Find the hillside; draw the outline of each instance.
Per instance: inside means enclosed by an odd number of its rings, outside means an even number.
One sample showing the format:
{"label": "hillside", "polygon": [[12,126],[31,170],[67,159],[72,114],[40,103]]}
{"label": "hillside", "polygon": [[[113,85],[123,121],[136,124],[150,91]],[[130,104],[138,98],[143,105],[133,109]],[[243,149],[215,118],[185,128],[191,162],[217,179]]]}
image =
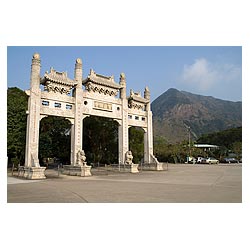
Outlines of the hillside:
{"label": "hillside", "polygon": [[183,91],[179,91],[175,89],[171,88],[164,93],[152,102],[153,121],[154,133],[154,137],[160,136],[164,137],[168,142],[173,143],[188,139],[187,127],[190,126],[192,139],[196,139],[204,134],[242,126],[242,102],[235,102],[222,100],[209,96],[198,95]]}

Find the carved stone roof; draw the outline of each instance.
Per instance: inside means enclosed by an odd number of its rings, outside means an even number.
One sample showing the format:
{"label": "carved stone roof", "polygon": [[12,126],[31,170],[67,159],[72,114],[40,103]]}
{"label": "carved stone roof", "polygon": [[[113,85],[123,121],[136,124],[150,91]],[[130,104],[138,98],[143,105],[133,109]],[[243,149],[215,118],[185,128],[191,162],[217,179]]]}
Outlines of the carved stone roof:
{"label": "carved stone roof", "polygon": [[87,78],[82,81],[83,85],[85,85],[90,82],[107,87],[116,89],[118,90],[122,88],[122,86],[114,81],[114,76],[110,76],[110,77],[97,74],[91,68],[90,73],[87,77]]}
{"label": "carved stone roof", "polygon": [[131,97],[131,96],[128,98],[138,102],[146,104],[149,103],[149,100],[139,96],[135,96]]}
{"label": "carved stone roof", "polygon": [[143,98],[139,92],[134,92],[132,89],[130,92],[129,100],[133,100],[137,102],[146,104],[150,102],[150,100],[148,99]]}
{"label": "carved stone roof", "polygon": [[50,72],[46,71],[43,80],[42,78],[41,84],[45,83],[43,82],[49,81],[73,87],[74,86],[77,84],[75,81],[67,77],[67,72],[58,72],[52,68],[51,67]]}
{"label": "carved stone roof", "polygon": [[58,92],[62,94],[69,94],[71,89],[75,87],[77,84],[77,82],[67,77],[67,72],[59,72],[51,68],[49,73],[48,70],[44,75],[44,76],[41,80],[41,84],[45,86],[44,88],[49,92]]}
{"label": "carved stone roof", "polygon": [[130,90],[130,96],[128,98],[128,107],[131,108],[136,109],[143,110],[145,109],[145,105],[149,103],[151,101],[148,99],[146,99],[141,96],[140,92],[135,92],[132,90]]}

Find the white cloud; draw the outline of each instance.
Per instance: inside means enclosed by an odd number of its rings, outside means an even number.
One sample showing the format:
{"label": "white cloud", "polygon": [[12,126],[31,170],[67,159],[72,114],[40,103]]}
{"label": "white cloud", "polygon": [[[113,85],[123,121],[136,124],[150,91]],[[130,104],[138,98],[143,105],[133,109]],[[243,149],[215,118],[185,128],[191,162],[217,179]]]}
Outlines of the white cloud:
{"label": "white cloud", "polygon": [[219,85],[223,85],[225,87],[232,85],[235,85],[235,83],[241,83],[241,67],[232,64],[220,63],[212,63],[204,58],[199,58],[201,59],[196,59],[194,63],[190,65],[185,65],[181,77],[181,82],[186,85],[197,88],[197,90],[203,91],[207,91],[216,87]]}

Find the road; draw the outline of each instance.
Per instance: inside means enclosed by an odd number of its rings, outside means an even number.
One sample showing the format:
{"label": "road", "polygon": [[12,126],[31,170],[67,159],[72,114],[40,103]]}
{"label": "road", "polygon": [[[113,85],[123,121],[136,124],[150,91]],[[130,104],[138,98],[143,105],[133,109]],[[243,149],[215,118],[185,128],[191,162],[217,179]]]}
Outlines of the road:
{"label": "road", "polygon": [[126,173],[93,171],[95,175],[88,177],[77,177],[60,175],[58,178],[57,172],[50,170],[47,171],[48,179],[35,181],[18,179],[14,177],[8,177],[8,203],[15,203],[83,203],[89,202],[92,203],[237,203],[242,202],[242,169],[241,164],[197,165],[177,164],[168,164],[168,171],[166,164],[163,171],[142,171],[136,174]]}

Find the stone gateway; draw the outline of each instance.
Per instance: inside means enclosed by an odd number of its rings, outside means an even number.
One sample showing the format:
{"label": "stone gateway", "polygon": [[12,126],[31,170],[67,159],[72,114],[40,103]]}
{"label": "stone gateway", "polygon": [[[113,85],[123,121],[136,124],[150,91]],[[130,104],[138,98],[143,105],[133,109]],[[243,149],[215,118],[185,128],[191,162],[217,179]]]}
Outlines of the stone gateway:
{"label": "stone gateway", "polygon": [[[130,95],[126,97],[126,78],[124,73],[121,73],[119,83],[115,83],[114,76],[104,76],[97,73],[91,69],[89,75],[83,79],[83,67],[81,58],[76,59],[74,74],[74,79],[69,79],[66,72],[59,72],[52,68],[45,73],[43,77],[40,75],[41,65],[40,55],[35,53],[32,59],[30,83],[30,89],[25,92],[29,96],[27,118],[26,148],[25,157],[24,177],[31,179],[38,179],[45,178],[45,167],[40,167],[38,158],[39,136],[39,127],[41,119],[48,116],[58,116],[63,117],[69,120],[71,124],[71,151],[70,160],[72,169],[80,168],[82,170],[85,165],[88,170],[87,176],[91,175],[88,167],[85,162],[86,158],[82,147],[83,119],[91,115],[111,118],[119,124],[118,130],[119,164],[125,164],[126,158],[126,154],[129,150],[128,129],[132,126],[141,127],[144,131],[144,164],[155,163],[155,170],[162,170],[161,164],[156,159],[153,155],[153,143],[152,114],[150,106],[150,92],[148,88],[145,88],[143,97],[139,92],[130,91]],[[41,85],[45,88],[42,91],[39,85]],[[87,174],[79,174],[83,177]]]}

